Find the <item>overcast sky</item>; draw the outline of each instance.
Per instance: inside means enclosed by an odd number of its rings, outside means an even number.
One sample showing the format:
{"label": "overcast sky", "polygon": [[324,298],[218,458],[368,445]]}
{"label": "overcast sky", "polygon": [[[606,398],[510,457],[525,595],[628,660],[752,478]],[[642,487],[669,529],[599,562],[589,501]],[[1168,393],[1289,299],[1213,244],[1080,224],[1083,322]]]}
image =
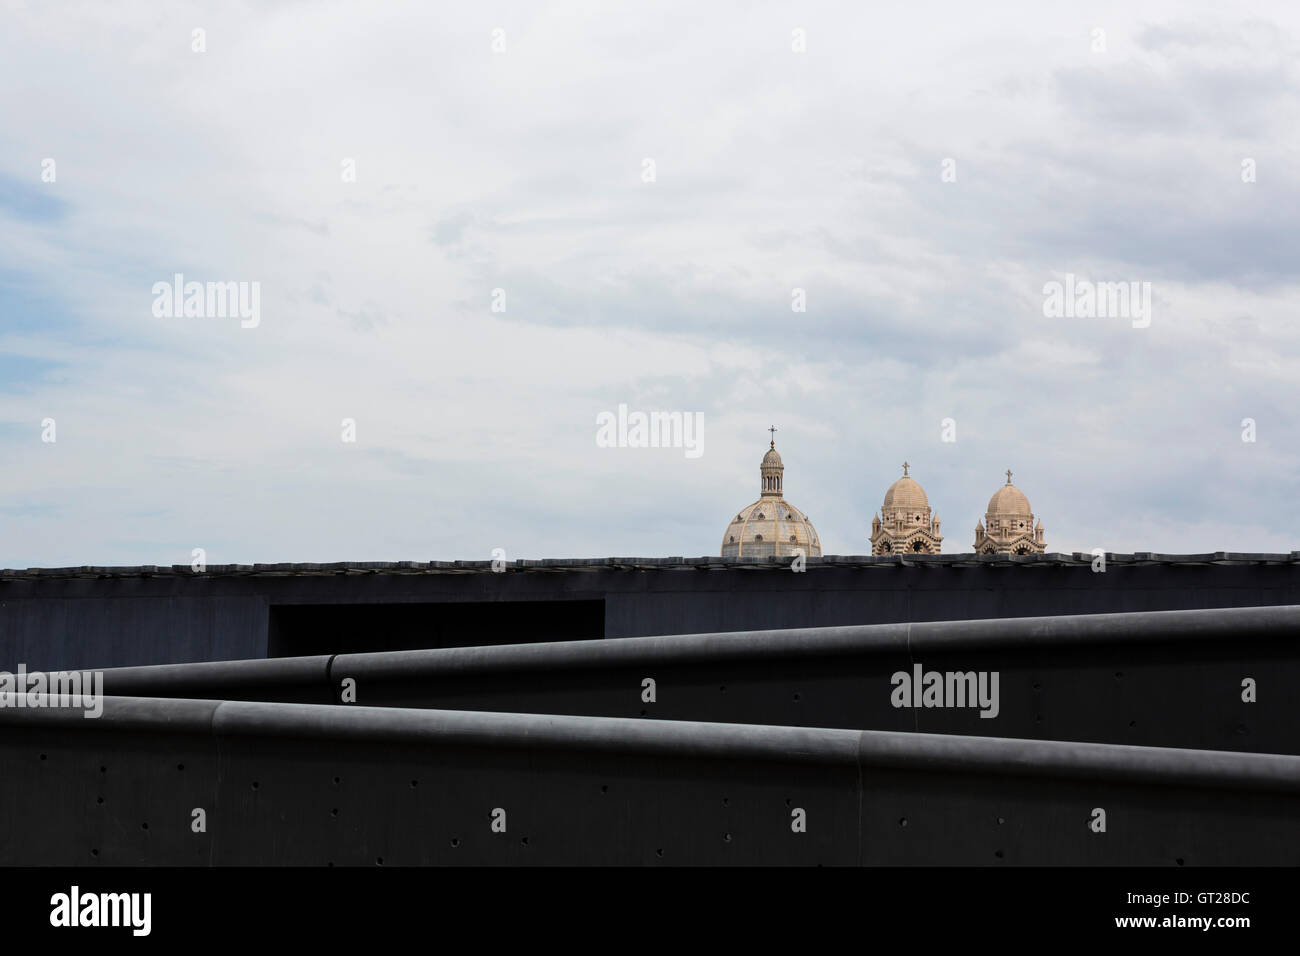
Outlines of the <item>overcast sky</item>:
{"label": "overcast sky", "polygon": [[[469,559],[717,554],[727,522],[759,493],[758,465],[774,424],[788,499],[811,516],[827,554],[868,554],[871,517],[906,458],[943,523],[944,552],[970,552],[976,523],[1009,467],[1045,525],[1048,551],[1288,551],[1299,547],[1300,5],[1197,3],[426,3],[0,4],[0,567],[188,563],[199,546],[211,562]],[[244,329],[238,317],[155,317],[153,285],[178,273],[193,281],[260,283],[260,325]],[[598,447],[596,417],[619,407],[703,414],[703,451]],[[1044,285],[1066,277],[1152,284],[1152,319],[1045,317]],[[955,420],[956,442],[942,442],[942,419]]]}

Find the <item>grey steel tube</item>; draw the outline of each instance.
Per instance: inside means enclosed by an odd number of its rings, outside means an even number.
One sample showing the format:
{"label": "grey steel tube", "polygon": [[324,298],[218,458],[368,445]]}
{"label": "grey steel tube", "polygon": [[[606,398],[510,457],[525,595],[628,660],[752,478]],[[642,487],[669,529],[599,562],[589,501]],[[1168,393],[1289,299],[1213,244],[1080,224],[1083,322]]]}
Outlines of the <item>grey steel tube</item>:
{"label": "grey steel tube", "polygon": [[1300,606],[1279,606],[850,626],[540,643],[134,667],[103,670],[106,692],[120,695],[250,697],[261,688],[313,687],[312,696],[333,699],[336,680],[344,676],[384,681],[521,671],[576,670],[660,664],[682,665],[702,662],[799,659],[896,652],[917,654],[932,650],[1044,647],[1228,640],[1293,640],[1300,631]]}
{"label": "grey steel tube", "polygon": [[79,709],[0,707],[0,728],[55,729],[91,734],[186,733],[217,738],[256,737],[462,746],[479,749],[559,750],[706,759],[736,759],[1001,775],[1107,780],[1137,784],[1292,793],[1300,792],[1300,756],[998,738],[679,721],[645,721],[634,719],[277,703],[105,697],[103,718],[86,720]]}

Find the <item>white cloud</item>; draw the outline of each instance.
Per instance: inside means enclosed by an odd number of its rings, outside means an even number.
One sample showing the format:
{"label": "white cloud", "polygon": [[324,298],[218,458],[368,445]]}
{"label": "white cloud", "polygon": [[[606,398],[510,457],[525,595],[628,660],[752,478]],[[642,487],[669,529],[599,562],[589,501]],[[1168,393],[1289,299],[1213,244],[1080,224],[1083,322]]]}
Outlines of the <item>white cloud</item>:
{"label": "white cloud", "polygon": [[[1249,21],[1208,3],[1100,3],[1084,18],[1040,4],[906,6],[616,5],[243,4],[116,8],[11,5],[2,16],[0,58],[30,93],[6,92],[0,112],[0,311],[28,292],[43,297],[42,323],[0,324],[0,566],[182,562],[200,545],[214,562],[472,557],[714,553],[730,512],[752,499],[768,423],[777,424],[791,499],[813,516],[828,552],[862,553],[872,512],[904,457],[914,462],[956,552],[1009,465],[1046,523],[1051,550],[1280,550],[1298,523],[1292,390],[1300,364],[1295,317],[1300,90],[1294,66],[1300,15],[1290,4],[1257,4]],[[1065,272],[1154,283],[1158,309],[1151,328],[1042,317],[1041,284]],[[619,405],[704,412],[706,456],[594,446],[594,414]],[[151,285],[178,271],[193,279],[260,281],[263,323],[151,317]],[[57,219],[24,217],[3,190],[47,189],[66,205]],[[1227,483],[1265,518],[1244,521],[1214,509]],[[939,419],[957,418],[957,444],[939,443]],[[1259,182],[1239,181],[1243,155],[1259,159]],[[58,445],[40,443],[40,420],[58,419]],[[357,445],[338,440],[342,417],[358,420]],[[808,29],[808,53],[790,53],[792,27]],[[1239,441],[1244,416],[1259,420],[1257,444]],[[57,183],[39,183],[44,156],[58,159]],[[807,289],[808,312],[790,311],[791,288]],[[207,53],[189,51],[193,27],[207,29]],[[1090,51],[1093,27],[1107,29],[1108,53]],[[507,53],[490,51],[492,28],[506,29]],[[506,289],[507,313],[490,312],[493,288]],[[645,157],[656,160],[658,181],[640,182]],[[342,160],[356,160],[357,182],[341,182]],[[956,160],[957,182],[939,179],[947,157]]]}

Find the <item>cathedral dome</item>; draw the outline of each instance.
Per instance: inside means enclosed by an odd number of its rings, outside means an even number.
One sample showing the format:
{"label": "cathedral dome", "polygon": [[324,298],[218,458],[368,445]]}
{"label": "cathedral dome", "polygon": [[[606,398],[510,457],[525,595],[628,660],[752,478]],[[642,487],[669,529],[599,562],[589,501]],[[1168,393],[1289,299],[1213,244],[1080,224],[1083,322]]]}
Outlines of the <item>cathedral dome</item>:
{"label": "cathedral dome", "polygon": [[887,491],[882,505],[882,509],[929,510],[928,498],[922,487],[912,478],[904,476],[891,485]]}
{"label": "cathedral dome", "polygon": [[727,557],[795,556],[800,551],[806,556],[821,556],[821,548],[817,533],[807,516],[783,498],[783,462],[772,441],[760,464],[761,498],[742,509],[729,524],[723,536],[721,555]]}
{"label": "cathedral dome", "polygon": [[873,516],[871,540],[873,555],[886,555],[902,553],[923,554],[940,554],[942,540],[940,519],[932,512],[926,493],[917,481],[908,476],[909,463],[903,462],[904,474],[887,489],[879,515]]}
{"label": "cathedral dome", "polygon": [[1032,510],[1026,496],[1017,488],[1009,482],[994,493],[989,502],[987,512],[991,514],[1008,514],[1027,515],[1031,514]]}
{"label": "cathedral dome", "polygon": [[974,547],[975,552],[983,554],[1006,553],[1024,555],[1045,552],[1045,532],[1041,520],[1036,520],[1026,496],[1011,483],[1012,474],[1009,469],[1006,473],[1006,484],[998,489],[990,499],[984,520],[976,524]]}

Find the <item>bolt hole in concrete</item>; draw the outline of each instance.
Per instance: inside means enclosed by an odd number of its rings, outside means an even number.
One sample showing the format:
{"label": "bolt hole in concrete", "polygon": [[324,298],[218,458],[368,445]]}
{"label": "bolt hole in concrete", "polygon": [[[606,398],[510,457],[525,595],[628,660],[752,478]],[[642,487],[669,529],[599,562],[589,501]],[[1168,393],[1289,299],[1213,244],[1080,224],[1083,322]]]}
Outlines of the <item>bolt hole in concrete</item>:
{"label": "bolt hole in concrete", "polygon": [[1002,859],[1004,854],[1002,850],[995,850],[995,858]]}
{"label": "bolt hole in concrete", "polygon": [[732,842],[732,835],[729,833],[725,833],[723,838],[724,842],[728,843]]}
{"label": "bolt hole in concrete", "polygon": [[380,866],[384,866],[384,862],[382,857],[377,857],[376,860],[376,864]]}
{"label": "bolt hole in concrete", "polygon": [[335,808],[331,809],[331,816],[333,817],[337,817],[339,813],[339,812],[338,808]]}
{"label": "bolt hole in concrete", "polygon": [[97,804],[101,804],[101,806],[104,802],[104,798],[103,796],[99,796],[98,798],[97,796]]}
{"label": "bolt hole in concrete", "polygon": [[460,845],[460,839],[454,838],[449,842],[453,848],[458,848]]}
{"label": "bolt hole in concrete", "polygon": [[900,827],[904,827],[904,828],[908,826],[908,821],[906,817],[899,818],[899,823]]}

